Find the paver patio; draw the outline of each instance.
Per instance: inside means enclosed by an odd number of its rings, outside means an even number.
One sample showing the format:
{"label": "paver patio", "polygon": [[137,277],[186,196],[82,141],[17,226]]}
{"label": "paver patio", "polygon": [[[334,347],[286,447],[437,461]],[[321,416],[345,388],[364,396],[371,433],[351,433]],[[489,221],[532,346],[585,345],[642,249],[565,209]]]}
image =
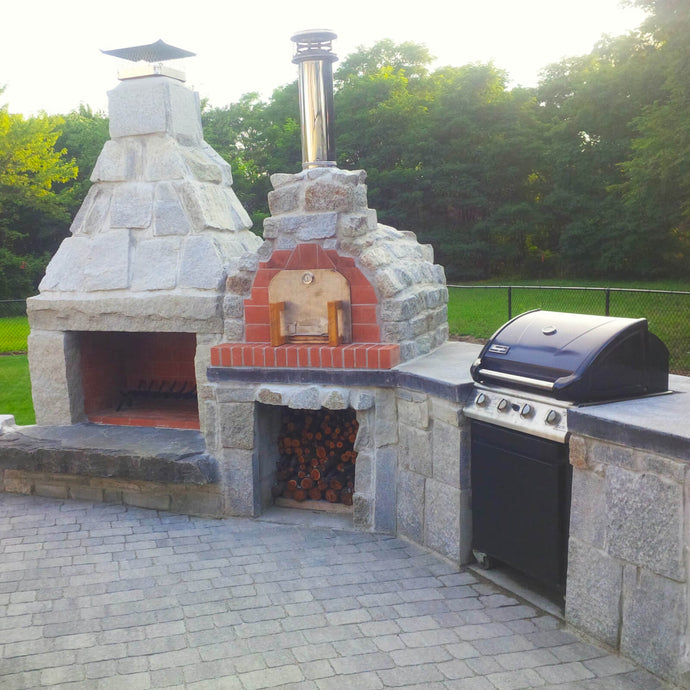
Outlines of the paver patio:
{"label": "paver patio", "polygon": [[671,687],[629,662],[564,630],[561,621],[402,539],[323,526],[282,524],[263,519],[203,519],[117,505],[98,504],[0,493],[0,689],[15,690],[38,687],[106,689],[205,688],[252,690],[272,687],[332,690],[402,687],[507,690],[522,688],[580,688],[584,690],[653,690]]}

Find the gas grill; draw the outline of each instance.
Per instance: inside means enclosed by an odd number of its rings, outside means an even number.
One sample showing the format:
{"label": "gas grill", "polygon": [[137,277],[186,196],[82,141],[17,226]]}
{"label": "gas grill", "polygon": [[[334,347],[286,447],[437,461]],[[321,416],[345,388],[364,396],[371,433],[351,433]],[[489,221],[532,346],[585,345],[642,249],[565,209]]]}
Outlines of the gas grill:
{"label": "gas grill", "polygon": [[496,560],[515,568],[563,595],[565,589],[571,481],[572,471],[568,461],[568,411],[577,406],[664,393],[668,387],[668,351],[662,342],[648,330],[647,320],[617,318],[534,310],[510,320],[491,337],[470,369],[476,385],[463,413],[471,419],[473,529],[473,547],[479,564],[487,568]]}

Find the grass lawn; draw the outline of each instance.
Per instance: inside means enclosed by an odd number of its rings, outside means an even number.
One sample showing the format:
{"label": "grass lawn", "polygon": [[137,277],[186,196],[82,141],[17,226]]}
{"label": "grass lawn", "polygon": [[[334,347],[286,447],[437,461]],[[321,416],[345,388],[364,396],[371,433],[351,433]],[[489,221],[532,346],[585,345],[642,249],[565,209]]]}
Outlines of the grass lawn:
{"label": "grass lawn", "polygon": [[[610,315],[616,316],[648,319],[650,330],[661,338],[671,352],[671,371],[690,375],[690,295],[659,295],[654,293],[614,292],[610,293]],[[482,287],[450,287],[448,310],[449,328],[452,336],[469,336],[485,340],[508,319],[507,288],[476,283]],[[521,289],[513,287],[512,292],[512,316],[536,308],[568,312],[598,314],[605,314],[605,295],[602,291]],[[31,399],[27,357],[23,355],[0,356],[0,414],[14,414],[18,424],[33,424],[35,419]],[[0,352],[26,352],[29,329],[27,317],[0,318]],[[690,291],[690,283],[677,282],[609,284],[605,286],[612,287]],[[560,281],[520,281],[520,285],[559,287],[564,284]],[[601,287],[601,283],[578,282],[579,287]]]}
{"label": "grass lawn", "polygon": [[0,414],[10,414],[14,415],[16,423],[20,425],[35,424],[35,416],[33,408],[27,355],[9,355],[0,357]]}
{"label": "grass lawn", "polygon": [[26,352],[27,348],[27,338],[29,334],[29,328],[27,316],[17,316],[15,317],[8,317],[0,319],[0,353],[13,352]]}

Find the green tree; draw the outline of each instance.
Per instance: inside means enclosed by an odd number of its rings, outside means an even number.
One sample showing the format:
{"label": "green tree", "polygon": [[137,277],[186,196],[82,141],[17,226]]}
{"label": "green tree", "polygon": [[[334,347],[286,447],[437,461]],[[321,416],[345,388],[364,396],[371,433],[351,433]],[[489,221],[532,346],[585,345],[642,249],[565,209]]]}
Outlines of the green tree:
{"label": "green tree", "polygon": [[635,136],[630,155],[622,167],[626,180],[622,187],[623,197],[630,216],[638,219],[638,232],[628,238],[628,251],[634,258],[636,270],[643,275],[667,275],[671,273],[687,277],[690,257],[690,120],[687,115],[690,108],[690,4],[680,0],[638,0],[635,4],[652,13],[642,28],[655,48],[654,58],[659,89],[633,122]]}
{"label": "green tree", "polygon": [[26,119],[20,115],[9,113],[6,105],[0,109],[0,295],[4,297],[24,297],[35,289],[51,250],[48,241],[57,228],[63,227],[69,221],[69,214],[52,187],[58,183],[65,183],[75,178],[78,172],[75,162],[65,158],[65,149],[55,149],[62,118],[43,115]]}

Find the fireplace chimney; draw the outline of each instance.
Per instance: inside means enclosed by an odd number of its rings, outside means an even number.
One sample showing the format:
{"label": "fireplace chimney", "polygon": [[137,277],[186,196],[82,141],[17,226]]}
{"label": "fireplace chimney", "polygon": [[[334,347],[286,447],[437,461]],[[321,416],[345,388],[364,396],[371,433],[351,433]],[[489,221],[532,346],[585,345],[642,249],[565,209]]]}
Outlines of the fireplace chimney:
{"label": "fireplace chimney", "polygon": [[332,65],[338,58],[332,51],[331,41],[338,36],[331,31],[325,30],[310,30],[300,32],[292,36],[291,40],[296,43],[296,51],[292,61],[299,66],[299,94],[303,168],[335,167],[335,142],[333,128],[333,86]]}

